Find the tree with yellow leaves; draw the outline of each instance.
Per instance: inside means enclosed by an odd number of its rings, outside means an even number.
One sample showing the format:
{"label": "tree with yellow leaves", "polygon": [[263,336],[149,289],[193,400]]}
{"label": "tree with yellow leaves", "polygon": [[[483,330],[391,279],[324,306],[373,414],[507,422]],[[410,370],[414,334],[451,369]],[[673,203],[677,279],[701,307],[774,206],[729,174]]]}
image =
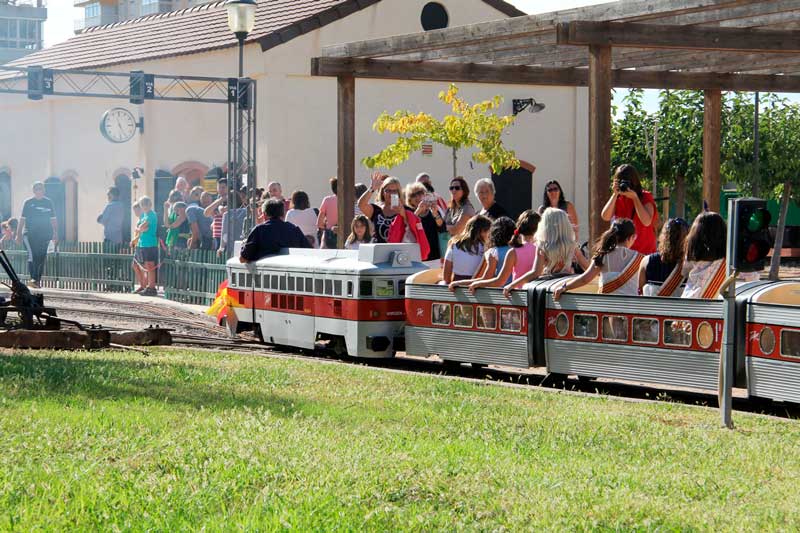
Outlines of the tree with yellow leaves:
{"label": "tree with yellow leaves", "polygon": [[459,88],[452,83],[447,91],[440,91],[438,99],[451,106],[452,113],[439,120],[426,113],[413,113],[401,110],[391,115],[386,112],[382,113],[372,127],[378,133],[390,132],[397,135],[396,141],[377,154],[364,158],[361,163],[368,168],[384,168],[389,169],[406,161],[412,153],[421,150],[424,143],[432,142],[449,147],[452,151],[453,163],[453,178],[457,175],[457,154],[460,149],[475,148],[472,158],[476,163],[489,164],[496,174],[508,168],[519,168],[520,164],[514,152],[505,148],[502,141],[502,133],[515,122],[515,116],[499,116],[492,111],[499,108],[503,100],[500,96],[472,105],[458,96]]}

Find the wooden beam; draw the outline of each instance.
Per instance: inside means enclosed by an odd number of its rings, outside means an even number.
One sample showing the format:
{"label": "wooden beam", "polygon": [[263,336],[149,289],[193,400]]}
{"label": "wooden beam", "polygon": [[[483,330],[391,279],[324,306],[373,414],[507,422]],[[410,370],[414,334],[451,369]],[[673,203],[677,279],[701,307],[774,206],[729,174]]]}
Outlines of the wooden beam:
{"label": "wooden beam", "polygon": [[[311,75],[316,76],[348,76],[363,78],[448,82],[476,82],[515,85],[580,86],[588,86],[588,69],[557,69],[523,66],[494,65],[448,62],[425,62],[390,60],[382,59],[378,60],[357,58],[312,58]],[[800,76],[786,76],[658,71],[615,70],[611,72],[613,87],[625,88],[682,89],[716,89],[730,91],[800,92]]]}
{"label": "wooden beam", "polygon": [[589,71],[589,230],[590,242],[595,242],[607,224],[601,217],[601,212],[610,195],[610,190],[611,116],[611,48],[606,46],[591,46],[589,52],[590,56]]}
{"label": "wooden beam", "polygon": [[522,17],[517,17],[429,31],[327,46],[322,49],[323,57],[373,57],[393,56],[429,50],[502,40],[514,36],[518,37],[544,32],[552,32],[557,23],[570,21],[580,17],[593,20],[647,20],[668,16],[675,16],[738,5],[743,0],[694,0],[690,2],[683,0],[624,0]]}
{"label": "wooden beam", "polygon": [[757,52],[768,52],[788,54],[800,53],[800,38],[797,31],[743,28],[705,27],[617,22],[576,21],[562,24],[567,28],[557,30],[557,44],[574,45],[590,45],[660,49],[658,48],[693,50]]}
{"label": "wooden beam", "polygon": [[718,213],[720,209],[721,177],[720,158],[721,144],[721,91],[717,89],[705,90],[704,103],[703,152],[703,198],[707,203],[710,210]]}
{"label": "wooden beam", "polygon": [[338,216],[337,233],[338,247],[343,248],[354,215],[355,199],[355,170],[356,166],[355,155],[355,78],[351,76],[342,76],[337,79],[338,91],[337,110],[338,116],[337,127],[338,131],[337,172],[338,181],[337,186],[337,198]]}

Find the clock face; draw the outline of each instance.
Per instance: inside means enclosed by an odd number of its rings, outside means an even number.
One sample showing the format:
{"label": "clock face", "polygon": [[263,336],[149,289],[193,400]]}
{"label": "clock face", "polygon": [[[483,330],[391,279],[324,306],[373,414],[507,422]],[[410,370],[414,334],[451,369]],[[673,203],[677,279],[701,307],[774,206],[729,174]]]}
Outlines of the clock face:
{"label": "clock face", "polygon": [[122,108],[112,108],[105,112],[101,120],[100,127],[101,132],[105,138],[114,143],[123,143],[132,139],[136,132],[137,128],[137,121],[132,113],[126,109]]}

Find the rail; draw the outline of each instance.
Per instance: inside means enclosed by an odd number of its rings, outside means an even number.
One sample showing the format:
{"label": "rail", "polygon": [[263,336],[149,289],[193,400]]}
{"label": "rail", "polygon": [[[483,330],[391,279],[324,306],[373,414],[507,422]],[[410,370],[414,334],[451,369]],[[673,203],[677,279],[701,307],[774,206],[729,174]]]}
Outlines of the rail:
{"label": "rail", "polygon": [[[135,277],[132,269],[133,255],[130,248],[94,242],[78,242],[74,243],[61,243],[57,249],[48,253],[42,281],[42,287],[98,292],[132,292],[135,287]],[[225,267],[224,260],[216,256],[215,252],[203,250],[173,250],[171,254],[162,251],[159,263],[158,285],[163,287],[165,298],[185,303],[208,305],[212,302],[219,285],[225,278]],[[29,280],[26,250],[19,245],[4,246],[14,268],[23,281]],[[0,273],[0,280],[8,281],[4,273]]]}

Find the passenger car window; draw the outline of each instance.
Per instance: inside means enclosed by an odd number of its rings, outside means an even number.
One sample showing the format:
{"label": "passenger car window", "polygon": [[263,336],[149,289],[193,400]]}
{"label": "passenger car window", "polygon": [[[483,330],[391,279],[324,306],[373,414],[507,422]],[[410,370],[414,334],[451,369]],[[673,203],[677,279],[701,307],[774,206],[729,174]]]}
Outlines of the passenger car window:
{"label": "passenger car window", "polygon": [[432,324],[436,325],[440,325],[449,326],[450,322],[451,308],[449,304],[433,303],[432,306],[431,316],[431,320]]}
{"label": "passenger car window", "polygon": [[305,280],[305,292],[309,293],[313,293],[313,281],[311,277],[306,277]]}
{"label": "passenger car window", "polygon": [[462,305],[458,304],[454,306],[454,325],[458,327],[462,327],[471,328],[473,325],[473,311],[472,306],[468,305]]}
{"label": "passenger car window", "polygon": [[656,319],[638,318],[634,318],[632,322],[633,333],[632,334],[633,341],[642,343],[657,344],[659,341],[659,321]]}
{"label": "passenger car window", "polygon": [[295,278],[292,276],[288,276],[288,290],[293,291],[295,290]]}
{"label": "passenger car window", "polygon": [[323,294],[323,280],[321,279],[315,279],[314,282],[314,292],[317,294]]}
{"label": "passenger car window", "polygon": [[238,277],[238,285],[241,287],[246,287],[246,278],[245,273],[241,272]]}
{"label": "passenger car window", "polygon": [[332,280],[326,278],[325,283],[325,294],[328,295],[333,295],[333,284]]}
{"label": "passenger car window", "polygon": [[405,294],[405,289],[406,281],[404,280],[398,280],[397,291],[399,296],[404,296]]}
{"label": "passenger car window", "polygon": [[603,316],[603,322],[602,335],[604,340],[623,341],[627,341],[628,335],[627,327],[628,323],[627,318],[620,316]]}
{"label": "passenger car window", "polygon": [[270,288],[270,282],[269,284],[270,278],[270,276],[268,275],[264,275],[263,278],[263,288],[268,289]]}
{"label": "passenger car window", "polygon": [[598,316],[590,315],[574,314],[573,329],[573,336],[577,338],[585,338],[596,339],[598,336]]}
{"label": "passenger car window", "polygon": [[280,285],[280,290],[286,290],[286,281],[287,283],[286,277],[285,275],[281,275],[279,279]]}
{"label": "passenger car window", "polygon": [[782,330],[781,335],[781,356],[800,358],[800,330]]}
{"label": "passenger car window", "polygon": [[515,332],[521,331],[522,319],[522,315],[520,309],[506,308],[501,308],[500,313],[500,328],[502,331]]}
{"label": "passenger car window", "polygon": [[262,276],[257,274],[253,276],[253,279],[255,288],[261,288],[261,280]]}
{"label": "passenger car window", "polygon": [[271,278],[271,288],[276,290],[279,288],[278,277],[277,275],[272,275]]}
{"label": "passenger car window", "polygon": [[353,295],[353,283],[352,281],[348,281],[347,284],[347,295],[348,297],[352,297]]}
{"label": "passenger car window", "polygon": [[497,312],[494,307],[479,306],[477,310],[477,327],[480,329],[495,330],[497,326]]}
{"label": "passenger car window", "polygon": [[668,345],[679,346],[690,346],[692,338],[692,326],[691,322],[683,320],[664,320],[664,343]]}
{"label": "passenger car window", "polygon": [[339,296],[343,295],[342,294],[342,281],[340,280],[334,280],[334,295]]}

